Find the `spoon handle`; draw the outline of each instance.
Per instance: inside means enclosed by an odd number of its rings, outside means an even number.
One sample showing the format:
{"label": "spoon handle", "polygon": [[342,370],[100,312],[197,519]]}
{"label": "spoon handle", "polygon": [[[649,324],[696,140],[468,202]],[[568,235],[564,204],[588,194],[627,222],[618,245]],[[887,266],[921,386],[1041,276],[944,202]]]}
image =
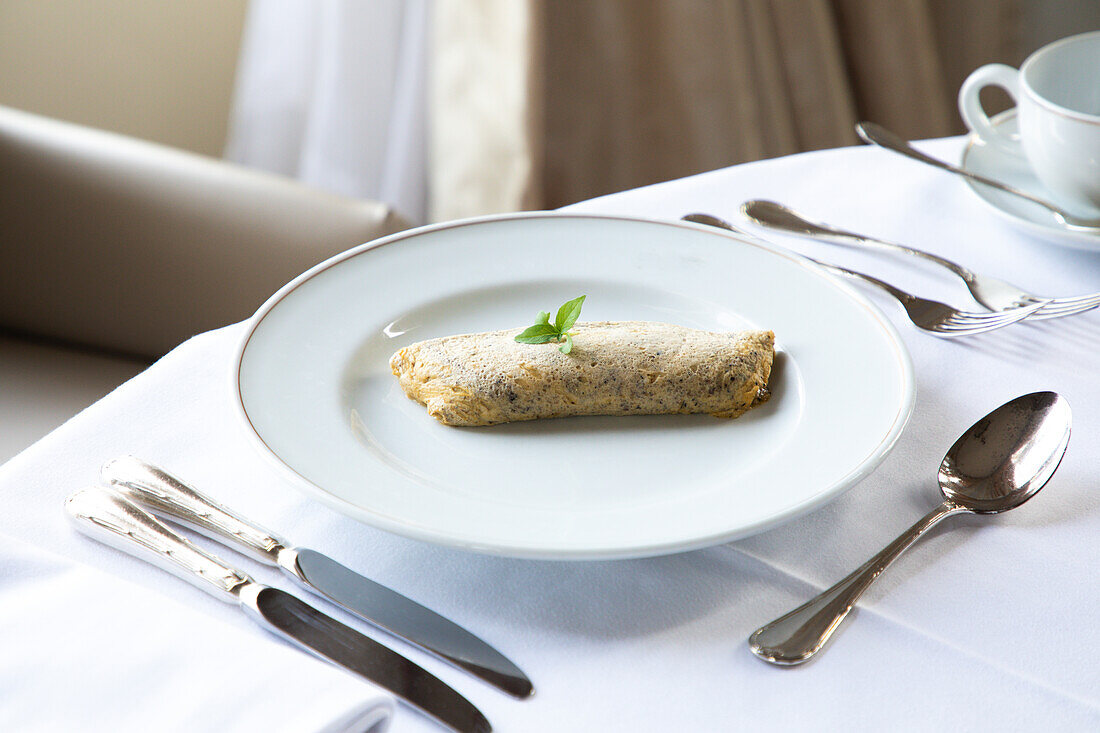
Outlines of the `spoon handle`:
{"label": "spoon handle", "polygon": [[884,148],[938,168],[957,174],[1028,200],[1048,210],[1063,225],[1083,226],[1090,229],[1097,224],[1093,221],[1086,221],[1073,216],[1051,203],[1028,192],[925,154],[913,147],[906,141],[882,127],[870,122],[862,122],[856,125],[856,133],[866,142]]}
{"label": "spoon handle", "polygon": [[755,631],[749,639],[750,649],[756,656],[774,664],[786,666],[804,663],[820,650],[873,581],[898,557],[922,535],[946,517],[969,511],[949,501],[945,501],[917,522],[870,560],[841,581],[803,605]]}

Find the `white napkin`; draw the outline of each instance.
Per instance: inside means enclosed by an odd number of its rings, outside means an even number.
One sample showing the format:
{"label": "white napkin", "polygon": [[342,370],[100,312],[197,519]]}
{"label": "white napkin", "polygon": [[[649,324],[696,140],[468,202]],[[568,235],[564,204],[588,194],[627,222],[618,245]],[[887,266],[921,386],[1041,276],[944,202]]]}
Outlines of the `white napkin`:
{"label": "white napkin", "polygon": [[160,594],[0,535],[0,729],[25,733],[63,731],[253,731],[297,733],[380,733],[389,727],[395,703],[384,691],[276,640],[249,635]]}

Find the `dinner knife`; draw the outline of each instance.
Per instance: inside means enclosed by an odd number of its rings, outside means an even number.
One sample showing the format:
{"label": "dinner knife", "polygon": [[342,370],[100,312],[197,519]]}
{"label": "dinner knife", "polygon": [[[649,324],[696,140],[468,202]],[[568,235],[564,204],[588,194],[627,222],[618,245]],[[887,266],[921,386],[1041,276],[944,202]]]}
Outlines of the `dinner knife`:
{"label": "dinner knife", "polygon": [[128,499],[109,489],[97,488],[79,491],[66,499],[66,510],[80,531],[98,540],[148,561],[181,577],[222,600],[236,602],[260,625],[320,656],[386,689],[444,725],[460,733],[488,733],[492,728],[480,711],[450,687],[403,656],[329,617],[284,591],[262,585],[181,537]]}
{"label": "dinner knife", "polygon": [[240,517],[166,471],[132,456],[125,456],[108,462],[101,471],[102,479],[132,500],[156,513],[165,514],[216,540],[229,540],[260,562],[279,567],[299,583],[375,625],[408,641],[519,699],[533,694],[533,684],[516,665],[487,643],[462,627],[391,589],[364,577],[322,554],[305,548],[297,548],[266,530]]}

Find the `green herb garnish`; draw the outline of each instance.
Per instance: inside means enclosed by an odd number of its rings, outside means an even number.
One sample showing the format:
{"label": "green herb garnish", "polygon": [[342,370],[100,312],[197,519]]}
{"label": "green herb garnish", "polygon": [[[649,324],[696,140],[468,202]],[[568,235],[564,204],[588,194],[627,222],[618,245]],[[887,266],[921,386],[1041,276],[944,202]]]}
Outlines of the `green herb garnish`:
{"label": "green herb garnish", "polygon": [[550,323],[548,312],[540,311],[536,318],[535,324],[529,327],[515,337],[516,342],[531,344],[540,344],[552,341],[566,342],[558,348],[562,354],[569,354],[573,346],[572,335],[569,331],[578,319],[586,295],[582,295],[563,304],[558,310],[553,324]]}

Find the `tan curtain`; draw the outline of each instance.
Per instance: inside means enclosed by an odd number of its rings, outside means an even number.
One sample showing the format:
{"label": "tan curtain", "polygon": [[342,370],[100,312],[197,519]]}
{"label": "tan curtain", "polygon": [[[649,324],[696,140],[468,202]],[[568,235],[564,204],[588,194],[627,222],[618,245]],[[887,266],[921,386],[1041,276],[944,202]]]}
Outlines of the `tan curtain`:
{"label": "tan curtain", "polygon": [[1015,0],[440,0],[435,5],[430,91],[430,208],[434,220],[529,208],[552,208],[591,197],[755,159],[857,143],[852,126],[860,119],[874,120],[908,137],[934,137],[960,132],[954,101],[960,72],[994,59],[1005,48]]}

